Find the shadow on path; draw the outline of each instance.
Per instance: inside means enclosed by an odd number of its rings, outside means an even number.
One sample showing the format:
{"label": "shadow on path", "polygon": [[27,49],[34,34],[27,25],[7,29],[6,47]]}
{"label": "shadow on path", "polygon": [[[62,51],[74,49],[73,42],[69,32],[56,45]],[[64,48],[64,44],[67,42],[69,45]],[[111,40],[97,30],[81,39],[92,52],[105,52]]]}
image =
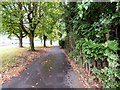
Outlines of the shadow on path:
{"label": "shadow on path", "polygon": [[10,81],[2,86],[3,90],[5,89],[3,88],[83,88],[83,87],[80,82],[79,83],[78,77],[72,69],[67,60],[67,58],[59,47],[55,47],[55,46],[51,48],[49,52],[39,58],[40,59],[36,61],[31,64],[27,67],[27,70],[23,71],[19,77],[14,78]]}

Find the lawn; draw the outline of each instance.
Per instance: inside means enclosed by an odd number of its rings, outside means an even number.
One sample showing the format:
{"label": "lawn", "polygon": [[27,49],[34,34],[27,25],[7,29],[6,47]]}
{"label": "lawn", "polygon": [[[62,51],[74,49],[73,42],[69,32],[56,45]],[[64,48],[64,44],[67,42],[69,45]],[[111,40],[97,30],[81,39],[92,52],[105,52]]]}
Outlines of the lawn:
{"label": "lawn", "polygon": [[9,67],[12,67],[13,66],[20,61],[20,58],[17,57],[19,56],[24,52],[28,50],[27,48],[20,48],[16,47],[12,48],[14,47],[10,48],[6,47],[8,48],[0,48],[0,65],[1,63],[0,68],[0,72],[3,72],[9,69]]}
{"label": "lawn", "polygon": [[0,68],[0,74],[2,74],[2,78],[0,80],[0,85],[12,79],[12,77],[16,77],[19,76],[21,72],[23,72],[26,68],[27,70],[27,65],[31,64],[33,61],[38,60],[39,60],[40,56],[44,55],[45,53],[49,51],[49,48],[38,47],[34,48],[37,50],[35,51],[30,51],[29,48],[24,48],[12,47],[10,48],[0,48],[0,65],[1,63]]}

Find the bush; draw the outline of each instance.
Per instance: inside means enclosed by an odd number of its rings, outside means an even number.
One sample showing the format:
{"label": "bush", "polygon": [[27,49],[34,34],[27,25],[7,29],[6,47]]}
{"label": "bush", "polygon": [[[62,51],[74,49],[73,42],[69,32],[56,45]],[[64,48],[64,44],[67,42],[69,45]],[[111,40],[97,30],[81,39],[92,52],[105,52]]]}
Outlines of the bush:
{"label": "bush", "polygon": [[65,46],[65,41],[63,40],[59,40],[59,44],[61,47],[62,48],[66,47]]}
{"label": "bush", "polygon": [[90,62],[90,66],[94,64],[92,62],[100,60],[101,62],[105,62],[103,61],[107,60],[108,64],[101,68],[97,68],[97,66],[91,70],[94,72],[92,73],[96,74],[96,78],[98,78],[102,83],[103,88],[120,88],[120,70],[116,68],[119,66],[120,66],[118,62],[117,63],[118,59],[117,50],[119,50],[118,45],[119,44],[115,41],[107,41],[104,43],[100,43],[90,40],[86,39],[82,39],[82,41],[80,41],[76,44],[76,48],[74,52],[73,54],[73,52],[71,53],[74,58],[75,56],[79,61],[79,62],[82,60],[79,60],[80,59],[76,57],[81,57],[80,56],[79,52],[82,51],[82,56],[84,60],[84,63],[89,62]]}

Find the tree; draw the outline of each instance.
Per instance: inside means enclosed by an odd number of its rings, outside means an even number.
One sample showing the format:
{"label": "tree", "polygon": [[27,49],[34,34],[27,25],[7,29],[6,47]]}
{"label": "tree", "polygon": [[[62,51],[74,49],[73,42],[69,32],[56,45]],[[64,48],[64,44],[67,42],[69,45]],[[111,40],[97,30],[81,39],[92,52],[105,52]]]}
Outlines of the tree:
{"label": "tree", "polygon": [[9,3],[11,2],[7,3],[9,2],[3,2],[1,3],[2,9],[2,31],[1,32],[7,33],[9,36],[9,38],[12,34],[16,36],[19,40],[19,47],[23,47],[22,42],[22,37],[23,39],[26,35],[23,31],[21,27],[20,21],[22,18],[21,17],[22,7],[19,6],[18,3],[13,2]]}
{"label": "tree", "polygon": [[34,48],[34,36],[37,25],[40,23],[40,18],[42,17],[41,8],[41,2],[37,3],[39,2],[24,2],[19,4],[24,6],[23,7],[25,11],[25,13],[23,13],[23,18],[21,22],[22,28],[25,33],[29,36],[30,43],[30,47],[32,51],[36,50]]}
{"label": "tree", "polygon": [[[56,26],[57,28],[59,24],[57,24],[61,16],[60,16],[62,12],[60,9],[59,3],[54,3],[36,2],[15,2],[7,3],[9,2],[4,2],[1,4],[4,9],[3,10],[3,25],[5,32],[9,33],[10,35],[12,34],[16,35],[19,39],[20,43],[20,46],[22,46],[22,38],[27,35],[29,38],[30,42],[30,46],[31,50],[35,51],[34,46],[34,37],[38,35],[35,33],[42,34],[38,36],[40,36],[44,37],[44,41],[46,41],[46,37],[50,36],[49,37],[49,39],[54,39],[50,37],[51,35],[58,36],[56,35],[55,35],[59,29],[58,27],[56,30]],[[46,46],[45,44],[44,42],[44,46]]]}
{"label": "tree", "polygon": [[63,12],[61,9],[61,7],[59,3],[55,3],[54,2],[50,3],[42,3],[43,5],[43,11],[44,13],[41,19],[41,23],[38,25],[37,29],[37,33],[36,33],[39,37],[43,37],[44,41],[44,47],[46,47],[46,39],[49,39],[52,43],[52,40],[56,40],[54,39],[58,38],[58,33],[60,33],[59,22],[59,21],[61,18],[61,16]]}
{"label": "tree", "polygon": [[69,2],[66,4],[64,4],[64,10],[63,8],[64,12],[63,17],[65,24],[65,30],[67,34],[66,38],[65,39],[65,47],[66,47],[68,52],[72,51],[74,49],[74,45],[75,41],[74,43],[74,37],[72,37],[73,27],[73,21],[76,15],[76,9],[77,3],[75,2]]}

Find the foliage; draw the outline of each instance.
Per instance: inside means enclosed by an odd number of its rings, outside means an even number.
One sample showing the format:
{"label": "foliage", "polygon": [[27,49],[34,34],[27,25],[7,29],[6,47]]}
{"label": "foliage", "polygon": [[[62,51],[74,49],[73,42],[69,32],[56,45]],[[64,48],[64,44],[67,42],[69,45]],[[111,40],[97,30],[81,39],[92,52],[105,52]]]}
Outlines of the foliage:
{"label": "foliage", "polygon": [[[45,35],[47,38],[48,39],[51,41],[53,41],[59,39],[59,35],[61,32],[61,31],[59,27],[60,27],[60,22],[59,24],[61,17],[61,16],[63,12],[61,9],[62,7],[61,8],[59,3],[51,2],[53,3],[42,3],[42,9],[43,7],[42,12],[44,12],[44,14],[43,14],[41,19],[39,20],[41,21],[38,25],[36,29],[36,31],[35,35],[42,39],[43,38],[45,38],[43,36]],[[44,40],[45,42],[45,39]]]}
{"label": "foliage", "polygon": [[95,68],[94,67],[92,71],[97,75],[96,77],[103,83],[103,87],[108,88],[119,88],[120,84],[120,73],[119,75],[120,70],[118,69],[117,69],[110,67],[106,67],[103,69],[99,70]]}
{"label": "foliage", "polygon": [[[120,73],[119,67],[120,63],[118,62],[119,58],[120,48],[119,50],[120,42],[120,2],[103,2],[99,3],[95,2],[86,2],[82,1],[84,2],[78,2],[56,3],[52,3],[38,2],[40,3],[32,2],[20,2],[18,3],[14,2],[10,3],[4,2],[3,5],[4,9],[2,9],[3,13],[2,12],[3,18],[3,24],[5,32],[13,33],[17,34],[22,31],[29,36],[31,49],[34,50],[34,37],[38,37],[42,38],[44,36],[51,40],[61,38],[60,42],[59,42],[61,46],[66,47],[67,51],[70,52],[71,50],[71,57],[72,55],[75,59],[76,57],[77,62],[83,62],[81,66],[85,66],[85,64],[90,64],[88,65],[94,69],[92,70],[96,75],[96,76],[102,83],[104,88],[120,88],[120,77],[119,73]],[[103,65],[100,67],[96,65],[94,63]],[[13,25],[14,22],[14,27]]]}
{"label": "foliage", "polygon": [[[117,30],[120,29],[119,25],[119,10],[120,10],[119,6],[120,4],[115,2],[114,3],[110,2],[96,3],[98,2],[79,2],[75,5],[77,6],[70,6],[73,4],[69,3],[68,2],[67,7],[71,7],[69,8],[70,9],[66,8],[66,12],[68,10],[69,11],[68,16],[71,16],[73,11],[77,11],[74,14],[74,18],[73,16],[71,20],[70,18],[70,26],[66,26],[66,28],[72,27],[71,28],[73,29],[68,32],[72,32],[75,39],[75,49],[71,51],[70,55],[74,57],[75,58],[77,62],[83,62],[82,65],[83,66],[87,63],[91,67],[94,67],[92,71],[96,74],[96,76],[102,83],[104,88],[120,88],[120,74],[119,76],[120,71],[118,67],[119,67],[120,64],[118,62],[119,58],[118,57],[118,53],[117,53],[120,49],[119,50],[120,41],[119,43],[120,38],[119,36],[120,32]],[[100,64],[101,66],[101,67],[97,65]],[[70,44],[72,41],[68,43]],[[93,68],[89,69],[91,70]],[[66,24],[68,23],[67,21]],[[68,31],[67,29],[66,32]]]}
{"label": "foliage", "polygon": [[[48,3],[46,2],[1,2],[2,10],[2,18],[3,16],[2,23],[2,29],[0,31],[3,32],[7,33],[9,36],[13,34],[17,36],[17,37],[21,39],[22,38],[27,35],[28,36],[30,40],[30,44],[31,50],[34,50],[34,37],[43,37],[43,35],[45,35],[51,40],[55,40],[59,38],[59,34],[60,32],[59,27],[59,23],[61,16],[61,14],[64,12],[60,9],[62,8],[59,3],[55,2]],[[19,36],[20,35],[22,36]]]}
{"label": "foliage", "polygon": [[[1,2],[1,4],[0,4],[2,8],[2,26],[0,31],[4,33],[6,33],[10,36],[9,37],[12,35],[14,35],[19,38],[23,38],[25,34],[23,33],[20,22],[20,19],[22,19],[21,14],[22,13],[21,9],[19,5],[19,3],[11,2]],[[20,35],[21,33],[21,37]]]}
{"label": "foliage", "polygon": [[61,39],[60,41],[59,39],[59,45],[62,47],[60,48],[64,48],[65,44],[65,41]]}
{"label": "foliage", "polygon": [[[84,59],[84,63],[90,63],[91,66],[93,66],[95,65],[91,62],[94,62],[94,60],[103,60],[101,61],[107,60],[108,64],[108,67],[105,67],[99,70],[99,69],[96,68],[98,67],[94,67],[92,71],[95,73],[97,78],[103,83],[103,87],[108,88],[117,88],[119,87],[120,75],[119,76],[120,70],[117,68],[119,65],[117,61],[118,61],[118,55],[116,54],[116,50],[120,49],[118,47],[118,43],[115,41],[108,41],[104,43],[95,43],[95,41],[90,40],[86,39],[82,39],[82,43],[81,41],[76,44],[76,48],[72,53],[73,57],[75,57],[79,63],[83,57]],[[80,50],[82,50],[82,54],[81,55],[79,54]]]}

